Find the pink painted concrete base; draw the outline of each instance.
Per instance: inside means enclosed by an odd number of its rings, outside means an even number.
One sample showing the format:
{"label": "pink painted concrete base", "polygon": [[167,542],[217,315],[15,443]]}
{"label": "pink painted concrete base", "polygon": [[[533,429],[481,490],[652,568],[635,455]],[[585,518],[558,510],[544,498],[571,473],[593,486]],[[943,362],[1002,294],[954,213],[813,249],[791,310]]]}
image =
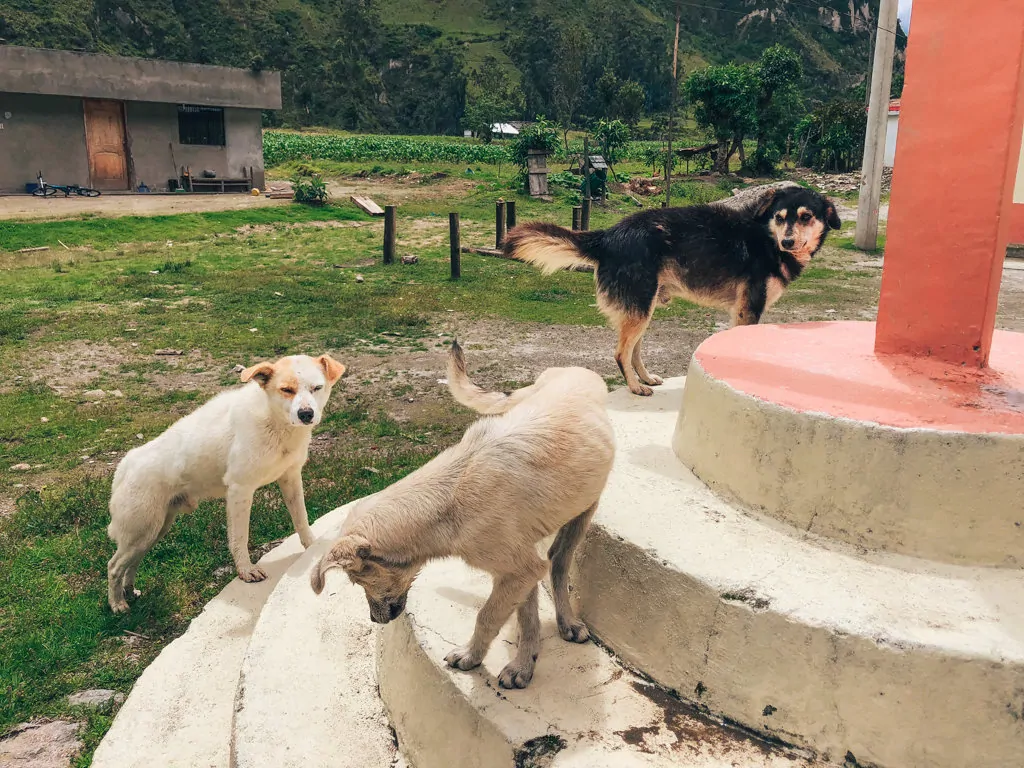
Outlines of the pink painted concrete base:
{"label": "pink painted concrete base", "polygon": [[748,395],[801,412],[814,412],[901,428],[923,428],[975,433],[1024,434],[1024,334],[996,330],[988,369],[971,369],[931,359],[875,354],[875,324],[867,321],[744,326],[718,334],[703,342],[694,357],[709,375]]}

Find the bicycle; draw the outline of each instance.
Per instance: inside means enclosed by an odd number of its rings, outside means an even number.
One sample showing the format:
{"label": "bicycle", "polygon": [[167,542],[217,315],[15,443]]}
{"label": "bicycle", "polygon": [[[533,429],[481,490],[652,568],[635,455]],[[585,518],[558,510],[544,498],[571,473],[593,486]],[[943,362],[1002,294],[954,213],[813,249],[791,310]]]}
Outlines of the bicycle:
{"label": "bicycle", "polygon": [[101,192],[95,189],[81,186],[76,184],[68,185],[53,184],[47,183],[44,179],[40,170],[37,175],[37,188],[31,193],[35,196],[40,197],[50,197],[55,195],[59,192],[63,192],[66,199],[72,194],[85,197],[95,197],[100,196]]}

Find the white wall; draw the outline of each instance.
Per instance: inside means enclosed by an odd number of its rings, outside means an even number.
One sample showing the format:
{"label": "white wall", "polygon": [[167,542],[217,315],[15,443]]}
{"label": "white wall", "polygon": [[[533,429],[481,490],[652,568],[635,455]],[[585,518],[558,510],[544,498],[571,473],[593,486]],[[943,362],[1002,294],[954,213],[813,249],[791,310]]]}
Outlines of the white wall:
{"label": "white wall", "polygon": [[1024,203],[1024,138],[1022,138],[1022,149],[1019,157],[1017,174],[1013,202],[1016,203]]}
{"label": "white wall", "polygon": [[889,114],[887,118],[886,131],[886,139],[884,157],[884,167],[893,167],[895,156],[898,127],[899,115]]}

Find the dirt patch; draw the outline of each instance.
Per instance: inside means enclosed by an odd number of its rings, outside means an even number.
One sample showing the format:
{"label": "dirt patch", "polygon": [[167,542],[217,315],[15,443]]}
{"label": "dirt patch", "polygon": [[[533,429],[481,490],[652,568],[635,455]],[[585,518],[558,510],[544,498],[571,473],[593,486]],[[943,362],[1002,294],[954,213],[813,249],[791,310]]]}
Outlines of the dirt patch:
{"label": "dirt patch", "polygon": [[367,178],[349,177],[328,181],[328,191],[335,200],[347,200],[351,195],[369,196],[381,205],[400,203],[404,201],[430,199],[449,196],[454,197],[465,195],[480,182],[472,177],[448,177],[437,180],[421,174],[410,174],[406,176],[373,177]]}
{"label": "dirt patch", "polygon": [[92,214],[114,217],[132,215],[144,216],[247,209],[291,204],[289,199],[272,199],[261,196],[234,194],[221,195],[217,194],[105,194],[99,198],[59,197],[41,199],[28,195],[0,196],[0,219],[57,219]]}
{"label": "dirt patch", "polygon": [[115,347],[111,344],[85,341],[73,341],[32,351],[17,363],[16,369],[30,370],[29,381],[44,384],[62,396],[69,396],[91,388],[101,379],[110,390],[123,388],[134,374],[124,372],[132,366],[151,364],[160,368],[137,373],[149,387],[158,392],[199,390],[212,392],[218,389],[225,367],[202,350],[195,349],[187,351],[182,355],[159,356],[139,353],[133,350]]}
{"label": "dirt patch", "polygon": [[[448,348],[451,337],[456,335],[465,348],[469,371],[477,383],[486,388],[507,389],[532,383],[538,374],[549,367],[578,366],[590,368],[606,378],[617,378],[619,373],[613,357],[616,333],[606,326],[552,326],[539,323],[518,323],[491,319],[471,320],[445,317],[436,320],[435,335],[419,340],[428,349],[400,350],[388,355],[364,354],[348,355],[345,362],[349,367],[347,387],[363,396],[371,394],[399,421],[420,420],[424,412],[434,410],[434,403],[443,405],[438,414],[451,407],[445,382]],[[665,319],[654,324],[645,337],[644,355],[649,368],[665,376],[684,375],[693,351],[708,333],[687,328],[677,319]]]}
{"label": "dirt patch", "polygon": [[[335,229],[358,228],[370,225],[370,222],[360,221],[344,221],[329,220],[325,221],[319,221],[297,222],[288,224],[283,227],[272,224],[248,224],[235,228],[235,232],[244,236],[270,233],[280,229],[294,230],[299,229]],[[228,236],[223,233],[217,237]]]}
{"label": "dirt patch", "polygon": [[648,747],[647,737],[665,730],[675,738],[675,743],[669,748],[673,751],[685,750],[698,754],[707,754],[726,762],[739,753],[745,753],[751,748],[767,757],[797,757],[786,746],[776,741],[763,739],[749,731],[711,718],[695,705],[680,699],[664,689],[642,681],[633,681],[632,687],[661,710],[663,716],[661,724],[656,722],[645,728],[636,728],[617,733],[622,739],[646,752],[656,752],[654,748]]}
{"label": "dirt patch", "polygon": [[53,347],[33,351],[30,358],[23,361],[19,368],[32,371],[30,379],[33,383],[42,382],[61,395],[84,388],[101,378],[119,370],[124,360],[124,353],[113,345],[86,341],[73,341]]}
{"label": "dirt patch", "polygon": [[151,358],[147,356],[140,356],[136,359],[159,359],[171,370],[151,371],[143,374],[148,386],[159,392],[180,391],[200,391],[212,394],[222,388],[221,381],[224,374],[234,365],[217,361],[204,351],[196,349],[187,352],[181,356]]}
{"label": "dirt patch", "polygon": [[1020,332],[1024,332],[1024,260],[1007,260],[1004,268],[1000,292],[996,326],[1001,329]]}

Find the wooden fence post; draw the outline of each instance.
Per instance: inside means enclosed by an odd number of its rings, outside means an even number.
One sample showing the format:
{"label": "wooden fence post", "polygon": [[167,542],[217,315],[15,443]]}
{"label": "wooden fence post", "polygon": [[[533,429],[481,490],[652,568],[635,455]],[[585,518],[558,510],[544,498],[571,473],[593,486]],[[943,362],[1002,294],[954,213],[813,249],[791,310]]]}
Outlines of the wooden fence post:
{"label": "wooden fence post", "polygon": [[591,199],[590,197],[584,197],[581,209],[581,222],[580,229],[583,231],[589,231],[590,227]]}
{"label": "wooden fence post", "polygon": [[460,230],[460,216],[458,212],[450,212],[449,217],[450,243],[450,257],[451,279],[455,280],[461,278],[461,253]]}
{"label": "wooden fence post", "polygon": [[506,212],[504,200],[499,199],[496,203],[495,216],[495,249],[502,249],[504,242],[506,223]]}
{"label": "wooden fence post", "polygon": [[574,206],[572,210],[572,230],[577,231],[581,229],[582,210],[582,206]]}
{"label": "wooden fence post", "polygon": [[386,205],[385,210],[384,245],[383,252],[383,263],[386,265],[394,263],[396,239],[396,207],[393,205]]}
{"label": "wooden fence post", "polygon": [[506,231],[513,229],[516,225],[516,203],[513,199],[505,202],[506,214]]}

